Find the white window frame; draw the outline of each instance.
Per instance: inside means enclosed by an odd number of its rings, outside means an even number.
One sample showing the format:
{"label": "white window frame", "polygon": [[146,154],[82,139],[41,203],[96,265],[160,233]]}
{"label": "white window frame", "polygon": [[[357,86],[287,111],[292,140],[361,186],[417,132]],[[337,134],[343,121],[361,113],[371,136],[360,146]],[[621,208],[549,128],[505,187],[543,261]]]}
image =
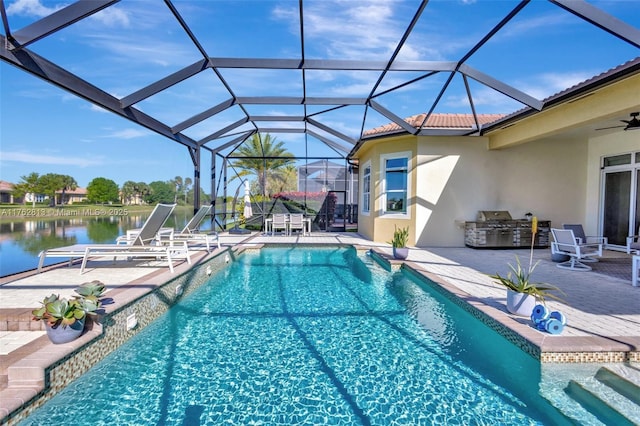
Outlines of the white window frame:
{"label": "white window frame", "polygon": [[[365,216],[369,216],[371,211],[371,201],[372,203],[371,194],[371,177],[372,171],[371,162],[367,161],[364,165],[361,170],[363,170],[361,194],[362,194],[361,214]],[[365,186],[368,181],[369,187],[369,191],[365,191]],[[367,175],[367,169],[369,170]]]}
{"label": "white window frame", "polygon": [[[380,160],[381,192],[380,196],[381,206],[381,216],[388,219],[401,218],[405,219],[410,217],[410,205],[409,201],[411,197],[411,183],[412,161],[412,153],[409,151],[402,152],[390,153],[381,155]],[[407,172],[406,176],[407,180],[406,185],[406,205],[405,212],[390,212],[386,210],[387,202],[387,198],[386,165],[387,161],[392,159],[407,159]]]}

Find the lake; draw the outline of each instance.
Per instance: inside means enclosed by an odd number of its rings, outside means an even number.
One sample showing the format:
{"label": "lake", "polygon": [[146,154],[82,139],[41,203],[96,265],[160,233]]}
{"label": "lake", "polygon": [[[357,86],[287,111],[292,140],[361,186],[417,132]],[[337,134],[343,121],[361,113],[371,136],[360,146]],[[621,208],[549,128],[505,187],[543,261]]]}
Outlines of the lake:
{"label": "lake", "polygon": [[[78,244],[93,243],[99,244],[114,243],[118,236],[125,234],[127,229],[140,228],[151,212],[130,212],[123,208],[122,213],[118,212],[114,215],[77,216],[71,211],[61,210],[59,216],[28,219],[4,220],[0,223],[0,277],[38,268],[38,255],[42,250]],[[183,208],[175,210],[164,226],[182,229],[193,214],[191,208]],[[211,223],[207,218],[202,224],[201,229],[206,231],[211,229]],[[52,258],[45,260],[45,265],[61,262],[61,258]]]}

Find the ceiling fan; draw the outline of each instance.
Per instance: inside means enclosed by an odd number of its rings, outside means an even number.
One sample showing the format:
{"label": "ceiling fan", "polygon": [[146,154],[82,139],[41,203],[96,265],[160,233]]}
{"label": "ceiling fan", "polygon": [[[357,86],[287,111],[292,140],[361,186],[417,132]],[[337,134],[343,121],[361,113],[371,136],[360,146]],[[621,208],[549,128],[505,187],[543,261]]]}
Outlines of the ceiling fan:
{"label": "ceiling fan", "polygon": [[637,116],[640,116],[640,112],[633,112],[629,114],[631,118],[630,120],[620,120],[621,122],[626,123],[626,127],[625,125],[614,126],[594,129],[596,130],[601,130],[624,127],[624,130],[640,130],[640,121]]}

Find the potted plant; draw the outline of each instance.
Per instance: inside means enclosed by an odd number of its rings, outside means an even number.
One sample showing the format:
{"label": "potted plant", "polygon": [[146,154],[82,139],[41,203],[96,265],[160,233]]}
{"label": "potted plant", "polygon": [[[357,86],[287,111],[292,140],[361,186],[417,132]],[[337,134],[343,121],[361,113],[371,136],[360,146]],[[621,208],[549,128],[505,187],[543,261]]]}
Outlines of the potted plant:
{"label": "potted plant", "polygon": [[75,290],[78,295],[68,299],[59,297],[59,295],[53,294],[43,299],[41,307],[32,311],[33,317],[32,319],[36,321],[45,321],[45,329],[50,340],[55,344],[67,343],[74,340],[81,335],[84,329],[86,317],[88,315],[95,315],[102,305],[100,299],[105,287],[100,281],[94,281],[89,283],[85,283]]}
{"label": "potted plant", "polygon": [[521,265],[519,257],[516,255],[516,266],[509,264],[510,271],[505,278],[497,273],[489,276],[494,279],[496,283],[503,285],[507,288],[507,309],[510,313],[522,316],[530,317],[535,306],[539,302],[545,304],[547,298],[562,300],[550,292],[555,291],[560,291],[557,287],[546,283],[537,283],[531,282],[531,276],[539,261],[534,264],[532,263],[535,234],[537,231],[537,218],[533,216],[532,223],[532,245],[530,251],[529,268],[525,270]]}
{"label": "potted plant", "polygon": [[504,286],[507,288],[507,309],[510,313],[522,316],[530,317],[534,308],[537,303],[546,303],[546,298],[561,300],[550,291],[560,291],[557,287],[544,283],[537,283],[531,282],[531,275],[539,262],[530,266],[528,270],[523,269],[519,259],[516,255],[516,266],[509,264],[511,271],[504,277],[497,273],[489,276],[497,281],[495,282]]}
{"label": "potted plant", "polygon": [[409,236],[409,228],[407,227],[398,229],[396,225],[394,232],[393,239],[389,242],[392,246],[393,250],[393,255],[395,259],[406,259],[408,255],[408,251],[407,244]]}

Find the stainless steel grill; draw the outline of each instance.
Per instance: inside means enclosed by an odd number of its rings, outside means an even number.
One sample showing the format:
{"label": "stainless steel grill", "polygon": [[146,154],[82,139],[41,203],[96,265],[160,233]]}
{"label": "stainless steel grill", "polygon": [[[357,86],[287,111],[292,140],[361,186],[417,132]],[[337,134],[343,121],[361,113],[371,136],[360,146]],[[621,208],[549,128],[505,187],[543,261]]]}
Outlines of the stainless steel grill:
{"label": "stainless steel grill", "polygon": [[477,221],[484,221],[482,222],[491,221],[508,221],[512,220],[512,217],[508,211],[478,211]]}
{"label": "stainless steel grill", "polygon": [[[531,231],[531,222],[525,219],[513,219],[511,215],[508,211],[500,210],[483,210],[478,212],[476,222],[465,222],[465,245],[472,247],[490,248],[525,247],[531,247],[532,236]],[[548,246],[548,231],[551,224],[547,221],[539,221],[539,228],[537,236],[536,246]]]}

